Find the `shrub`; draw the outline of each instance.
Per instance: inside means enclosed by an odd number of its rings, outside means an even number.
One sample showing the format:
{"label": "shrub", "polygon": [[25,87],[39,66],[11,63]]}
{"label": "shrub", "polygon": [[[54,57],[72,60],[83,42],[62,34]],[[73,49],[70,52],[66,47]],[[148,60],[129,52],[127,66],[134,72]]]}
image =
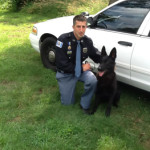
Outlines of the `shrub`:
{"label": "shrub", "polygon": [[24,6],[34,1],[35,0],[0,0],[0,5],[1,3],[0,8],[1,9],[11,11],[18,11],[19,10]]}

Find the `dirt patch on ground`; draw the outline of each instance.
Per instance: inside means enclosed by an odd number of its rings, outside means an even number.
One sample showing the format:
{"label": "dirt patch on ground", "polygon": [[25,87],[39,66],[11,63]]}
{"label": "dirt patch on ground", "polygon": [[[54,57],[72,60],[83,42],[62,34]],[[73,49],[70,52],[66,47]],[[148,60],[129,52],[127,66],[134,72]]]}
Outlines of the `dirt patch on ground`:
{"label": "dirt patch on ground", "polygon": [[146,150],[150,150],[150,139],[146,140],[143,144]]}
{"label": "dirt patch on ground", "polygon": [[21,121],[21,117],[18,116],[16,117],[9,121],[12,122],[20,122]]}

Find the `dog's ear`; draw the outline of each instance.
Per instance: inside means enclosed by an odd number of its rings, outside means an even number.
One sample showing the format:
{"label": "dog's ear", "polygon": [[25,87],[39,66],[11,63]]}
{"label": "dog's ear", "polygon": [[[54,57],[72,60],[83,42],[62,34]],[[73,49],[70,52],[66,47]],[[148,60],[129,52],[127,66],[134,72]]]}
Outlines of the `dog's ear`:
{"label": "dog's ear", "polygon": [[116,54],[117,56],[116,52],[117,54],[115,46],[111,51],[109,56],[115,60],[116,58]]}
{"label": "dog's ear", "polygon": [[106,51],[105,46],[103,46],[101,51],[101,55],[104,56],[108,55],[107,54]]}

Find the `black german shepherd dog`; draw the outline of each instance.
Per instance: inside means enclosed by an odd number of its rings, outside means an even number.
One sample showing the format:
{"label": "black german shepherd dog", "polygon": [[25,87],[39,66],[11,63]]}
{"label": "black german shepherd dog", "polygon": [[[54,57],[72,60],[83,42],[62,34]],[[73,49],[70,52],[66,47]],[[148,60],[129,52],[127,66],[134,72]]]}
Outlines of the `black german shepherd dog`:
{"label": "black german shepherd dog", "polygon": [[107,117],[110,116],[111,109],[112,105],[118,107],[118,103],[120,99],[120,91],[118,91],[117,86],[117,84],[116,75],[114,71],[115,67],[116,52],[116,48],[113,48],[110,53],[109,56],[107,54],[104,45],[101,52],[101,55],[102,57],[100,65],[98,67],[98,71],[97,76],[96,74],[98,80],[97,87],[95,95],[95,98],[93,106],[91,113],[92,114],[94,114],[96,111],[98,107],[101,102],[107,102],[107,107],[105,113],[105,114]]}

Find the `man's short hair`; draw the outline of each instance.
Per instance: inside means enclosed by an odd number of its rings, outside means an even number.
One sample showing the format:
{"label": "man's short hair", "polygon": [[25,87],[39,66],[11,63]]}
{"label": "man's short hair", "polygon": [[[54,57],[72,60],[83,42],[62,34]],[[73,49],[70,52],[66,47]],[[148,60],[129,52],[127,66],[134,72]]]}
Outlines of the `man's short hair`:
{"label": "man's short hair", "polygon": [[87,22],[87,18],[85,16],[81,15],[76,15],[73,19],[73,25],[77,24],[76,23],[76,21],[80,21],[85,22],[83,21]]}

